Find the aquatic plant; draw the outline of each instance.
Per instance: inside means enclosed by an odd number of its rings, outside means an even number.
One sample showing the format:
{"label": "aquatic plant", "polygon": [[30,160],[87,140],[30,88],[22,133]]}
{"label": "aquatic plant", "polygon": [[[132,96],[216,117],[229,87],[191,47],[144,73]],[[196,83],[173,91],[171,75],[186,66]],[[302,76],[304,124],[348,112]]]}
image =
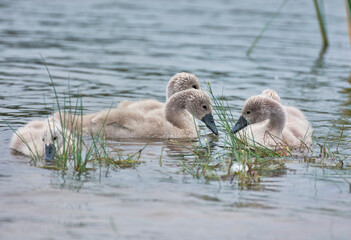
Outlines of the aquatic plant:
{"label": "aquatic plant", "polygon": [[[58,118],[62,129],[61,133],[63,142],[60,151],[56,151],[55,156],[53,161],[44,161],[43,157],[38,153],[37,149],[31,149],[27,142],[22,136],[18,136],[28,148],[31,153],[31,163],[35,166],[45,168],[65,171],[70,169],[77,173],[81,173],[93,169],[97,163],[101,166],[101,164],[122,168],[129,168],[134,167],[142,162],[140,159],[142,150],[146,147],[146,145],[141,149],[135,153],[125,156],[117,149],[110,147],[103,133],[104,123],[100,126],[98,131],[94,133],[90,132],[88,137],[84,137],[83,128],[83,106],[82,97],[78,97],[74,104],[71,96],[73,96],[68,85],[68,99],[65,95],[63,98],[63,105],[60,101],[53,78],[43,58],[42,59],[48,73],[55,98],[54,108],[57,112],[54,117]],[[54,149],[59,149],[58,143],[54,143]],[[17,134],[17,132],[8,124],[11,129]],[[51,136],[54,130],[50,129]],[[78,96],[81,96],[78,91]]]}
{"label": "aquatic plant", "polygon": [[281,11],[285,5],[288,1],[289,0],[284,0],[281,4],[278,9],[271,17],[265,25],[261,30],[259,34],[256,37],[246,52],[246,54],[248,57],[256,46],[259,41],[263,36],[263,35],[265,32],[273,22],[279,15]]}
{"label": "aquatic plant", "polygon": [[[85,141],[83,137],[83,106],[82,97],[77,98],[75,105],[72,105],[71,93],[69,86],[68,99],[68,107],[66,104],[66,98],[64,97],[63,101],[64,105],[62,109],[53,79],[47,66],[43,58],[43,60],[51,82],[55,97],[56,103],[61,125],[64,129],[71,125],[70,132],[75,136],[74,141],[73,140],[67,149],[67,147],[62,150],[62,154],[58,154],[56,158],[56,164],[57,168],[62,170],[67,169],[68,164],[72,164],[73,170],[80,173],[88,170],[87,165],[89,162],[93,167],[95,163],[110,165],[121,168],[134,167],[142,162],[140,160],[142,150],[146,147],[146,145],[141,149],[135,153],[125,156],[122,155],[119,150],[110,148],[106,139],[103,134],[104,122],[94,134],[91,130],[89,133],[90,138],[89,141]],[[67,141],[67,136],[63,136],[64,141]],[[63,111],[64,109],[68,109],[68,111]],[[67,113],[69,117],[65,116]]]}
{"label": "aquatic plant", "polygon": [[189,174],[198,179],[204,179],[207,181],[233,180],[237,179],[240,186],[247,187],[260,182],[261,176],[270,175],[284,174],[287,169],[285,163],[291,161],[297,161],[324,167],[328,161],[328,166],[338,168],[341,162],[335,160],[335,155],[328,145],[327,139],[321,143],[312,142],[312,146],[308,146],[302,140],[300,148],[296,149],[290,149],[288,145],[278,144],[276,148],[272,149],[248,140],[244,135],[238,138],[230,132],[232,125],[235,121],[227,102],[221,97],[216,97],[213,92],[211,87],[208,83],[208,90],[212,98],[212,102],[214,110],[218,118],[219,127],[221,134],[220,146],[214,147],[208,137],[202,135],[198,132],[197,142],[192,143],[192,147],[187,148],[193,153],[193,157],[183,161],[183,172]]}
{"label": "aquatic plant", "polygon": [[349,33],[350,43],[351,41],[351,0],[345,0],[345,4],[347,16],[348,29]]}
{"label": "aquatic plant", "polygon": [[316,10],[317,17],[319,24],[322,38],[323,42],[323,46],[325,49],[328,45],[328,40],[327,31],[326,20],[325,15],[324,4],[323,0],[313,0]]}
{"label": "aquatic plant", "polygon": [[[323,48],[325,49],[328,45],[327,27],[326,22],[324,7],[324,3],[323,0],[313,0],[314,2],[317,17],[320,28],[323,44]],[[281,11],[285,5],[288,1],[289,0],[284,0],[276,11],[267,22],[256,37],[246,52],[246,55],[249,56],[259,41],[263,36],[263,35],[273,22],[279,15]],[[351,16],[351,4],[350,0],[345,0],[348,17],[349,28],[350,40],[351,42]]]}
{"label": "aquatic plant", "polygon": [[190,174],[196,178],[203,178],[208,181],[213,180],[233,180],[237,177],[240,185],[249,185],[261,181],[258,172],[264,173],[268,171],[275,171],[285,168],[284,161],[280,161],[281,157],[291,156],[289,149],[284,146],[280,146],[276,149],[271,149],[256,143],[249,144],[246,138],[238,138],[230,132],[234,118],[227,103],[214,96],[211,86],[208,83],[208,89],[212,98],[214,110],[219,120],[218,122],[221,130],[221,145],[216,151],[207,138],[202,139],[200,132],[198,134],[197,142],[192,144],[191,150],[194,155],[193,160],[183,160],[183,171]]}

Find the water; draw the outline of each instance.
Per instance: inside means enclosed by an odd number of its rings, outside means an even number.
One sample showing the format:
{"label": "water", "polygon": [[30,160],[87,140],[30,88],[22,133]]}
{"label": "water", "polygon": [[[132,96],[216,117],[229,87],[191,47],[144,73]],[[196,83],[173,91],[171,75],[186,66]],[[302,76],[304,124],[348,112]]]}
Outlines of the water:
{"label": "water", "polygon": [[[296,161],[287,164],[288,170],[274,176],[264,176],[261,183],[249,188],[241,188],[234,182],[206,183],[182,172],[182,159],[191,159],[186,150],[165,143],[162,166],[159,161],[163,142],[158,141],[150,143],[142,154],[143,163],[135,169],[106,170],[91,172],[79,177],[33,167],[25,157],[11,153],[8,147],[12,132],[6,122],[16,128],[31,120],[44,117],[54,111],[54,96],[47,72],[41,61],[43,56],[56,83],[59,97],[68,92],[68,78],[72,92],[80,91],[83,96],[85,113],[93,112],[115,105],[122,100],[154,98],[164,102],[166,85],[170,77],[179,71],[188,71],[196,74],[202,82],[209,81],[216,94],[225,96],[235,117],[239,116],[241,108],[246,98],[259,93],[267,87],[278,91],[284,104],[297,106],[303,110],[315,129],[316,141],[323,142],[327,140],[331,148],[335,150],[340,138],[340,130],[345,130],[338,149],[346,163],[350,161],[351,52],[343,1],[326,1],[326,8],[330,46],[325,52],[321,51],[321,39],[312,1],[289,1],[279,16],[263,37],[249,59],[245,53],[250,44],[281,3],[277,0],[261,1],[116,1],[4,1],[0,3],[0,126],[0,148],[2,153],[0,163],[0,239],[65,239],[69,238],[100,239],[106,238],[129,239],[307,239],[350,239],[351,200],[350,189],[341,176],[351,180],[350,171],[315,167]],[[115,142],[122,149],[132,152],[141,149],[145,143],[139,141]],[[212,138],[215,145],[221,139]]]}

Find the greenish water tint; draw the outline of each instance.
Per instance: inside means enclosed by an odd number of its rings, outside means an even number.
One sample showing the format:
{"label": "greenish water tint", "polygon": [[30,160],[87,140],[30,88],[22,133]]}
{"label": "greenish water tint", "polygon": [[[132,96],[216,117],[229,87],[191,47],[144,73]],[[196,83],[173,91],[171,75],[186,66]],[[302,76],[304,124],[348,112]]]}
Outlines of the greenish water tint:
{"label": "greenish water tint", "polygon": [[[55,99],[49,77],[39,55],[44,57],[56,84],[58,96],[67,95],[69,78],[71,92],[81,92],[85,114],[107,108],[123,100],[154,98],[164,102],[166,85],[170,77],[179,71],[188,71],[197,75],[205,89],[205,82],[209,81],[215,94],[224,96],[235,119],[239,116],[245,99],[267,88],[273,88],[278,92],[284,104],[299,107],[313,124],[316,142],[328,145],[332,151],[339,151],[335,158],[350,166],[351,118],[351,58],[344,5],[344,1],[325,1],[325,10],[328,23],[329,48],[323,51],[313,1],[289,1],[248,58],[246,51],[259,32],[279,7],[282,1],[178,1],[174,2],[154,1],[38,1],[5,1],[0,2],[0,147],[2,154],[0,160],[0,239],[65,239],[70,238],[99,239],[107,238],[128,239],[275,239],[349,239],[351,232],[351,196],[349,183],[351,175],[350,169],[329,168],[327,160],[325,165],[303,162],[300,158],[290,159],[284,170],[264,175],[258,183],[243,187],[234,182],[206,182],[183,172],[183,161],[193,162],[193,155],[185,148],[171,142],[150,141],[140,156],[142,163],[132,168],[122,169],[105,167],[80,175],[33,167],[27,158],[13,153],[8,148],[12,132],[4,120],[16,128],[33,119],[43,118],[54,111]],[[109,141],[124,154],[136,152],[145,146],[145,140]],[[209,134],[210,148],[219,149],[222,144],[221,135],[217,138],[203,128],[202,134]]]}

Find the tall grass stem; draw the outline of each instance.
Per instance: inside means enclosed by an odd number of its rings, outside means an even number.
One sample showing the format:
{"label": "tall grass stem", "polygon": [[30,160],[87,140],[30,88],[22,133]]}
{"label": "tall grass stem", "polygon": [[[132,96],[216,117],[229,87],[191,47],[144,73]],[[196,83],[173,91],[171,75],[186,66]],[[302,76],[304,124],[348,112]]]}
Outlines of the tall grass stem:
{"label": "tall grass stem", "polygon": [[314,3],[316,10],[317,17],[319,24],[324,48],[328,46],[329,43],[328,42],[327,30],[325,14],[324,6],[324,2],[321,0],[314,0]]}
{"label": "tall grass stem", "polygon": [[246,53],[246,54],[248,57],[256,46],[259,41],[262,37],[265,32],[269,27],[275,19],[276,18],[278,17],[282,9],[288,1],[289,0],[284,0],[281,4],[278,9],[274,14],[269,20],[260,32],[258,36],[255,39],[251,45],[248,49]]}
{"label": "tall grass stem", "polygon": [[345,4],[347,16],[348,29],[349,33],[350,42],[351,44],[351,0],[345,0]]}

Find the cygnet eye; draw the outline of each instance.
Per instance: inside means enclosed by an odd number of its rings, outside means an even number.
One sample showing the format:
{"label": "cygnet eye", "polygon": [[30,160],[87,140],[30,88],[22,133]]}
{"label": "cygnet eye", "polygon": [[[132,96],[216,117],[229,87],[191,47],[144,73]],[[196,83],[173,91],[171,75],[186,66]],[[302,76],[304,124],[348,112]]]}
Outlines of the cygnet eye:
{"label": "cygnet eye", "polygon": [[53,140],[54,142],[57,138],[55,135],[53,138]]}
{"label": "cygnet eye", "polygon": [[44,142],[44,138],[42,138],[43,143]]}
{"label": "cygnet eye", "polygon": [[252,111],[247,111],[246,114],[250,114],[251,112]]}
{"label": "cygnet eye", "polygon": [[193,85],[192,88],[197,89],[197,86],[195,85]]}
{"label": "cygnet eye", "polygon": [[205,110],[207,110],[207,106],[205,105],[204,105],[201,107]]}

